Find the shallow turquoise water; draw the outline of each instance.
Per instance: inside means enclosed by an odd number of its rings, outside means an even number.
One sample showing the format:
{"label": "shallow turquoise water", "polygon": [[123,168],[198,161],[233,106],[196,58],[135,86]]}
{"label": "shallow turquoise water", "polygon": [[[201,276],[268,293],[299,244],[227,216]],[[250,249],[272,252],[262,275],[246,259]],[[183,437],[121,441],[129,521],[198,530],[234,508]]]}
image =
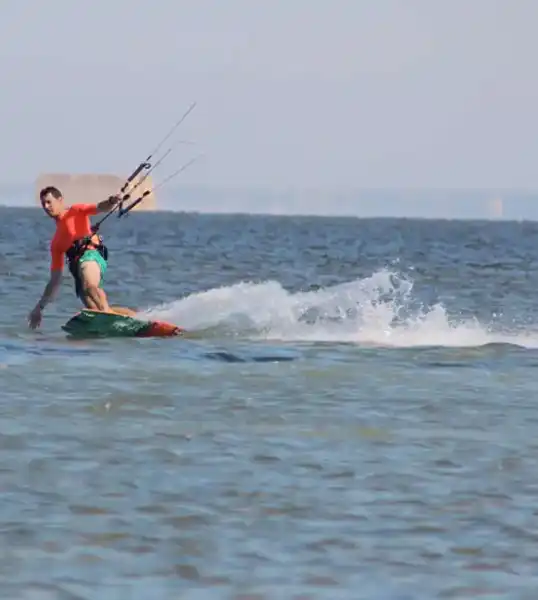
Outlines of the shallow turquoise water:
{"label": "shallow turquoise water", "polygon": [[254,598],[533,598],[538,587],[536,451],[538,336],[536,245],[538,224],[498,223],[141,214],[107,224],[104,231],[111,253],[107,286],[112,301],[188,328],[189,339],[69,341],[60,327],[78,308],[69,278],[38,333],[27,330],[25,319],[46,282],[51,224],[36,210],[0,208],[0,415],[0,490],[0,585],[3,597],[51,599]]}

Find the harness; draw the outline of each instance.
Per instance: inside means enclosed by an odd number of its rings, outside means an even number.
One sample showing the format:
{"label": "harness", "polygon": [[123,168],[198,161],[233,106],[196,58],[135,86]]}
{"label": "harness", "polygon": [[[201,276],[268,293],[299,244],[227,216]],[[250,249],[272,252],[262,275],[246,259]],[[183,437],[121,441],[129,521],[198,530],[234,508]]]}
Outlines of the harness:
{"label": "harness", "polygon": [[[99,252],[106,262],[108,259],[108,250],[101,236],[93,233],[93,236],[87,236],[75,241],[67,251],[66,256],[67,261],[70,272],[74,279],[75,283],[75,292],[77,296],[81,296],[82,288],[79,269],[79,260],[87,250],[95,250]],[[98,241],[97,244],[91,239],[97,235]]]}

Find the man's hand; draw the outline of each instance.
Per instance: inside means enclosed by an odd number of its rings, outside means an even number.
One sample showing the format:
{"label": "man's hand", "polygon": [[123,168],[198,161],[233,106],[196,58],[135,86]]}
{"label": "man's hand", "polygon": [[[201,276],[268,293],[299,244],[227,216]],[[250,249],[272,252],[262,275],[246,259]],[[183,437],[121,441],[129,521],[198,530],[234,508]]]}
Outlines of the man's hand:
{"label": "man's hand", "polygon": [[41,298],[28,316],[28,320],[30,328],[35,329],[41,324],[42,318],[42,314],[44,307],[48,304],[58,291],[61,281],[62,275],[62,271],[51,271],[49,282],[47,284]]}
{"label": "man's hand", "polygon": [[108,199],[98,203],[97,208],[98,212],[108,212],[121,201],[122,197],[118,194],[111,197],[110,195]]}
{"label": "man's hand", "polygon": [[37,306],[32,310],[28,316],[29,327],[32,329],[35,329],[40,326],[42,319],[42,311],[39,305],[35,305]]}

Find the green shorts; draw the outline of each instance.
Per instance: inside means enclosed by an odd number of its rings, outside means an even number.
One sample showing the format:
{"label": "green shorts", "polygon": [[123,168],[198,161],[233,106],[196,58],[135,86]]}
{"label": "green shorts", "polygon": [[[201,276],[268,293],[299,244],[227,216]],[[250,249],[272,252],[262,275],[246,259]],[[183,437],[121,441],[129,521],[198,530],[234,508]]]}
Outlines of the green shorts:
{"label": "green shorts", "polygon": [[107,269],[107,262],[98,250],[90,249],[90,250],[86,250],[82,256],[79,260],[79,266],[85,262],[93,261],[97,262],[100,267],[101,277],[99,287],[102,287],[104,279],[105,274]]}

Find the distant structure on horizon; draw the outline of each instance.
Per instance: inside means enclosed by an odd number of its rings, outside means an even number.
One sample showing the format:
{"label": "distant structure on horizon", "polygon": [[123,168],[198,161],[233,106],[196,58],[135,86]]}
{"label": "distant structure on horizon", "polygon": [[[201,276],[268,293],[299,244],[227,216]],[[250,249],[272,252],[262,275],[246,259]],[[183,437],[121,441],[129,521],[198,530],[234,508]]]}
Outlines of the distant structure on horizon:
{"label": "distant structure on horizon", "polygon": [[492,213],[492,217],[498,219],[503,217],[503,204],[502,197],[501,199],[500,197],[493,200],[491,205]]}
{"label": "distant structure on horizon", "polygon": [[[82,174],[52,173],[50,174],[42,174],[36,179],[35,194],[36,202],[40,204],[39,191],[45,187],[51,185],[56,187],[60,190],[68,204],[83,203],[96,203],[106,199],[110,196],[119,193],[127,178],[109,174]],[[156,200],[155,195],[152,191],[132,210],[152,211],[156,210]],[[150,175],[135,189],[132,197],[133,201],[146,191],[151,190],[153,183]],[[131,188],[143,177],[142,173],[139,178],[135,178],[132,183]]]}

